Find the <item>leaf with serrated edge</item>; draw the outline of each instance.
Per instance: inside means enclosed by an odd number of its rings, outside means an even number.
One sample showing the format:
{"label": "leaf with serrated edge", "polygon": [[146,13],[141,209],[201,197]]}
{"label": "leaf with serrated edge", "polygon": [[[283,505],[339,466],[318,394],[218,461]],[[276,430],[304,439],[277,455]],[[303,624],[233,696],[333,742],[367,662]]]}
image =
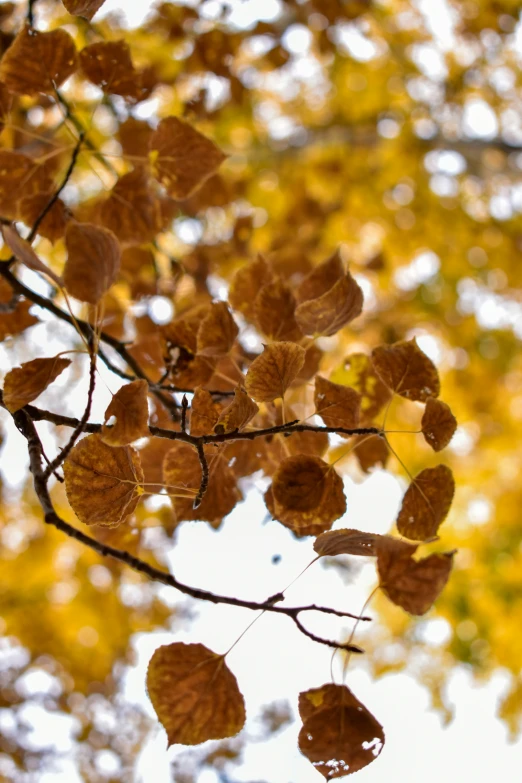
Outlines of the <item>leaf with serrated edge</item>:
{"label": "leaf with serrated edge", "polygon": [[455,490],[455,482],[451,471],[446,465],[439,465],[433,468],[428,468],[422,471],[415,477],[405,493],[397,521],[397,527],[401,535],[413,540],[422,541],[429,541],[435,537],[439,527],[446,517],[449,511]]}
{"label": "leaf with serrated edge", "polygon": [[379,585],[393,603],[413,615],[419,616],[424,614],[429,610],[447,582],[451,570],[454,552],[433,554],[416,562],[412,557],[418,546],[389,537],[382,537],[377,544],[377,563],[379,578]]}
{"label": "leaf with serrated edge", "polygon": [[[105,412],[105,422],[102,428],[101,436],[104,442],[111,446],[125,446],[138,439],[150,435],[148,424],[148,383],[144,380],[137,380],[124,386],[114,395],[112,400]],[[114,416],[116,420],[112,426],[107,425],[108,420]]]}
{"label": "leaf with serrated edge", "polygon": [[3,401],[8,410],[13,413],[38,397],[61,373],[65,368],[71,364],[70,360],[57,356],[50,358],[39,358],[25,363],[7,373],[4,380]]}
{"label": "leaf with serrated edge", "polygon": [[388,346],[379,346],[372,351],[372,359],[376,371],[384,383],[397,394],[411,400],[424,401],[430,396],[437,397],[440,392],[440,383],[438,373],[434,364],[421,350],[418,346],[415,339],[408,341],[398,342]]}
{"label": "leaf with serrated edge", "polygon": [[243,386],[237,386],[234,391],[234,400],[221,414],[214,428],[215,434],[221,434],[236,431],[242,431],[251,420],[258,412],[260,408],[250,399]]}
{"label": "leaf with serrated edge", "polygon": [[434,451],[438,452],[445,448],[451,440],[457,428],[457,421],[450,408],[447,404],[442,401],[432,397],[428,397],[421,423],[421,427],[424,438]]}
{"label": "leaf with serrated edge", "polygon": [[147,673],[147,689],[153,706],[159,719],[167,733],[169,747],[173,744],[196,745],[211,739],[221,739],[236,735],[242,728],[246,718],[244,701],[235,677],[229,669],[222,655],[218,655],[201,644],[186,644],[179,642],[157,648],[150,661]]}
{"label": "leaf with serrated edge", "polygon": [[299,710],[303,720],[298,742],[300,750],[322,776],[328,780],[349,775],[362,769],[376,759],[383,747],[385,739],[383,729],[376,719],[345,685],[328,685],[301,693],[299,699]]}
{"label": "leaf with serrated edge", "polygon": [[80,520],[89,526],[97,524],[111,526],[119,525],[124,518],[133,512],[142,493],[143,475],[138,452],[130,446],[114,448],[104,443],[97,433],[84,438],[75,445],[63,465],[66,492],[69,503]]}
{"label": "leaf with serrated edge", "polygon": [[264,352],[253,361],[248,370],[245,381],[246,390],[250,397],[259,402],[270,402],[277,398],[282,398],[286,390],[302,368],[304,363],[305,352],[303,348],[291,342],[277,342],[264,346]]}

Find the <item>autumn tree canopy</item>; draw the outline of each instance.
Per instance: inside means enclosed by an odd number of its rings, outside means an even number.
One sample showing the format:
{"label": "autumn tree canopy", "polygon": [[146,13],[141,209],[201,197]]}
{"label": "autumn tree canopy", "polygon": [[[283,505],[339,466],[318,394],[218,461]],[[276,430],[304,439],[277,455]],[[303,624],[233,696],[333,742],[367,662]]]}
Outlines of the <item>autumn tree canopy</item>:
{"label": "autumn tree canopy", "polygon": [[[451,0],[439,8],[406,0],[296,0],[149,3],[137,27],[122,9],[107,14],[103,0],[30,0],[0,4],[0,321],[3,429],[0,522],[0,706],[9,716],[9,730],[0,736],[0,779],[25,782],[44,768],[55,751],[32,745],[23,729],[23,711],[32,696],[23,683],[37,671],[49,678],[42,704],[49,713],[75,719],[75,765],[86,781],[108,780],[94,762],[99,750],[110,750],[119,763],[112,780],[130,780],[151,719],[120,696],[135,634],[172,628],[172,641],[154,650],[143,685],[170,745],[201,746],[198,764],[223,768],[240,760],[249,706],[224,649],[177,640],[173,623],[185,598],[276,616],[298,629],[302,645],[325,645],[342,661],[343,683],[319,671],[314,688],[280,697],[299,700],[298,749],[326,780],[349,775],[375,761],[384,747],[386,729],[350,688],[349,670],[362,662],[375,677],[410,667],[431,692],[434,707],[450,717],[443,686],[455,665],[464,663],[481,679],[502,667],[511,679],[499,712],[515,736],[522,715],[522,528],[518,520],[522,398],[520,260],[522,241],[519,3],[509,0]],[[168,562],[184,525],[210,526],[218,535],[254,490],[270,524],[252,531],[251,546],[279,526],[296,546],[307,546],[318,584],[327,569],[343,570],[356,582],[359,560],[374,564],[374,584],[363,611],[347,595],[332,595],[331,603],[293,604],[283,589],[257,602],[241,592],[219,593],[179,579]],[[352,526],[350,487],[384,470],[397,477],[404,492],[386,531],[372,529],[372,505],[367,508],[368,530]],[[447,623],[447,640],[431,648],[418,632],[435,617]],[[292,718],[269,704],[265,715],[268,738]],[[339,621],[336,636],[315,632],[316,615]],[[256,659],[251,676],[269,676]]]}

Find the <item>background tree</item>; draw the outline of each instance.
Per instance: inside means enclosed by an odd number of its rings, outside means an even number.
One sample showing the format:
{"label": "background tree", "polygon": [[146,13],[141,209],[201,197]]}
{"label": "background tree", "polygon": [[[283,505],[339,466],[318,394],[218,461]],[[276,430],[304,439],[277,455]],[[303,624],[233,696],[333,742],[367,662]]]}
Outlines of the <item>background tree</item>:
{"label": "background tree", "polygon": [[[448,640],[414,668],[445,712],[444,684],[454,665],[464,661],[481,678],[502,666],[512,683],[499,710],[514,734],[521,724],[521,535],[517,515],[522,376],[518,348],[521,326],[518,256],[520,252],[520,111],[518,2],[454,2],[432,9],[430,3],[324,2],[234,3],[156,4],[138,27],[129,27],[123,13],[104,16],[103,2],[40,0],[0,5],[0,111],[0,211],[4,244],[0,286],[4,416],[0,615],[5,641],[0,697],[13,723],[2,739],[2,774],[9,780],[31,779],[53,757],[52,749],[35,750],[24,733],[23,711],[35,671],[48,677],[43,705],[48,712],[75,718],[80,773],[87,780],[103,779],[93,760],[100,749],[110,749],[120,761],[113,779],[128,779],[149,721],[120,697],[132,634],[170,626],[180,618],[180,605],[157,587],[159,581],[193,598],[280,614],[319,644],[357,654],[362,622],[351,639],[314,633],[309,607],[296,607],[279,592],[259,602],[180,583],[167,567],[180,525],[207,524],[218,529],[256,481],[263,489],[268,515],[297,539],[306,538],[327,567],[353,568],[353,557],[374,557],[380,587],[370,607],[374,621],[364,635],[365,663],[375,675],[408,667],[423,649],[413,617],[426,613],[445,584],[456,548],[453,573],[431,612],[449,622]],[[221,651],[175,642],[154,654],[147,679],[149,695],[171,743],[192,744],[236,735],[244,721],[243,699]],[[345,687],[326,685],[301,695],[301,749],[325,777],[353,772],[372,761],[384,741],[380,724]],[[394,537],[352,530],[341,475],[358,480],[383,467],[405,478]],[[244,734],[197,758],[219,768],[239,755]],[[284,707],[266,710],[267,736],[289,720]],[[332,599],[320,612],[358,617],[360,609]],[[453,472],[458,489],[449,519],[437,536],[453,497]],[[444,466],[436,453],[450,443]],[[328,734],[339,722],[351,731]]]}

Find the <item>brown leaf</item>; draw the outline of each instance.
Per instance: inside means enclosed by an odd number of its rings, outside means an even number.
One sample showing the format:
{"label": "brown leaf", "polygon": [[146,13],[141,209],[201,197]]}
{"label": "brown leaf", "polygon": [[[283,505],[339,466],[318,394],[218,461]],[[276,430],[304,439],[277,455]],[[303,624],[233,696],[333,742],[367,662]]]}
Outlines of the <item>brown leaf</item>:
{"label": "brown leaf", "polygon": [[385,467],[389,454],[389,449],[385,439],[377,435],[361,435],[354,438],[353,442],[354,446],[354,452],[361,468],[365,473],[369,473],[374,467],[378,466]]}
{"label": "brown leaf", "polygon": [[13,413],[38,397],[61,373],[65,368],[71,364],[70,360],[57,356],[50,358],[38,358],[23,364],[19,367],[13,369],[5,375],[3,395],[4,403],[8,410]]}
{"label": "brown leaf", "polygon": [[[61,200],[57,199],[41,221],[38,228],[38,234],[54,242],[64,236],[68,220],[72,217],[69,210]],[[53,193],[38,193],[22,197],[18,203],[18,214],[20,219],[28,226],[32,226],[43,212],[52,197]]]}
{"label": "brown leaf", "polygon": [[250,397],[259,402],[270,402],[277,398],[282,398],[287,388],[300,371],[304,363],[305,352],[303,348],[291,342],[278,342],[264,346],[264,352],[253,361],[248,370],[245,381],[246,390]]}
{"label": "brown leaf", "polygon": [[[322,457],[329,448],[329,438],[327,433],[315,431],[305,431],[303,432],[294,432],[288,436],[279,434],[267,436],[263,440],[262,466],[265,473],[272,476],[286,457],[304,454],[311,456]],[[282,405],[276,401],[273,406],[273,411],[260,422],[259,427],[280,426],[283,422]],[[288,421],[298,420],[299,417],[291,406],[285,405],[285,414]]]}
{"label": "brown leaf", "polygon": [[[144,380],[136,380],[120,388],[105,411],[104,423],[101,435],[103,441],[110,446],[117,447],[125,446],[142,437],[146,437],[150,434],[148,424],[148,383]],[[116,420],[112,426],[108,426],[107,421],[114,416]]]}
{"label": "brown leaf", "polygon": [[215,173],[226,157],[216,145],[189,125],[175,117],[169,117],[162,120],[152,135],[150,141],[150,156],[158,179],[165,187],[170,196],[178,200],[186,199]]}
{"label": "brown leaf", "polygon": [[457,421],[448,404],[429,396],[426,401],[426,407],[422,418],[421,425],[423,435],[427,443],[437,452],[445,448],[451,440],[457,427]]}
{"label": "brown leaf", "polygon": [[213,374],[216,361],[214,357],[201,356],[197,355],[197,340],[198,332],[201,321],[208,313],[208,307],[197,308],[185,316],[174,319],[161,329],[166,345],[166,356],[165,361],[168,368],[170,378],[175,385],[185,389],[194,389],[198,386],[203,386],[209,381]]}
{"label": "brown leaf", "polygon": [[342,480],[335,470],[320,458],[302,455],[284,459],[274,475],[269,498],[273,505],[270,509],[276,519],[299,535],[317,534],[330,528],[331,524],[346,512],[346,499],[344,493]]}
{"label": "brown leaf", "polygon": [[66,492],[69,503],[80,520],[87,525],[102,525],[115,526],[119,524],[135,509],[142,492],[143,475],[138,452],[130,446],[113,448],[103,442],[99,435],[93,434],[84,438],[75,445],[63,465]]}
{"label": "brown leaf", "polygon": [[132,116],[119,125],[118,135],[124,155],[133,158],[138,158],[143,159],[143,164],[148,160],[149,144],[153,129],[146,121],[137,119]]}
{"label": "brown leaf", "polygon": [[[197,509],[193,509],[193,501],[201,483],[201,466],[195,449],[188,444],[176,442],[166,455],[163,465],[163,475],[176,517],[179,521],[184,520],[198,520],[207,521],[216,526],[230,513],[242,497],[234,475],[223,452],[208,446],[205,451],[209,466],[209,481],[207,490],[201,503]],[[189,494],[189,497],[174,497],[178,494]],[[187,488],[192,492],[186,493]]]}
{"label": "brown leaf", "polygon": [[376,542],[382,537],[377,534],[363,532],[353,529],[338,529],[320,534],[316,539],[313,546],[315,551],[321,556],[333,556],[341,554],[368,556],[377,556],[377,551]]}
{"label": "brown leaf", "polygon": [[330,290],[345,274],[344,266],[338,250],[333,255],[321,264],[315,267],[305,278],[298,287],[296,293],[297,302],[301,304],[306,301],[317,299]]}
{"label": "brown leaf", "polygon": [[0,341],[4,340],[8,337],[18,334],[34,324],[38,323],[38,319],[28,312],[33,303],[21,297],[17,300],[13,300],[14,291],[3,278],[0,278],[0,305],[6,306],[12,302],[12,310],[5,312],[0,312]]}
{"label": "brown leaf", "polygon": [[299,749],[313,765],[317,771],[329,780],[354,773],[371,763],[380,753],[384,744],[384,733],[382,727],[375,718],[345,685],[327,685],[300,694],[299,705],[304,723],[299,735]]}
{"label": "brown leaf", "polygon": [[34,195],[46,194],[53,190],[53,182],[41,163],[21,153],[7,150],[0,150],[0,209],[3,217],[14,220],[19,218],[18,204],[21,199]]}
{"label": "brown leaf", "polygon": [[347,273],[328,291],[319,298],[306,301],[299,305],[295,311],[295,315],[298,326],[304,334],[313,336],[318,335],[330,336],[334,334],[361,314],[363,305],[363,297],[362,290],[351,275]]}
{"label": "brown leaf", "polygon": [[361,396],[357,391],[348,387],[333,383],[320,376],[316,376],[314,399],[317,414],[321,417],[325,425],[329,427],[352,429],[358,426],[360,418]]}
{"label": "brown leaf", "polygon": [[103,4],[105,0],[62,0],[64,6],[70,14],[80,16],[90,21]]}
{"label": "brown leaf", "polygon": [[242,431],[251,420],[258,412],[260,408],[250,399],[243,386],[237,386],[234,391],[234,400],[221,414],[214,428],[215,434],[222,434],[237,431]]}
{"label": "brown leaf", "polygon": [[135,70],[132,61],[129,46],[123,39],[116,41],[100,41],[86,46],[80,53],[80,61],[81,67],[86,77],[108,94],[115,94],[136,99],[141,95],[141,86],[139,76]]}
{"label": "brown leaf", "polygon": [[229,353],[239,332],[239,330],[227,306],[226,302],[211,303],[208,313],[202,320],[199,327],[197,335],[197,353],[203,356],[212,356],[216,357],[223,356]]}
{"label": "brown leaf", "polygon": [[251,319],[253,315],[252,310],[252,305],[256,298],[261,288],[270,282],[272,278],[272,273],[268,264],[262,255],[259,255],[256,260],[242,266],[236,273],[232,281],[229,292],[229,301],[232,307]]}
{"label": "brown leaf", "polygon": [[71,295],[80,300],[92,304],[97,304],[115,281],[119,273],[121,252],[119,244],[112,231],[87,223],[79,223],[75,221],[70,221],[67,226],[65,241],[68,255],[63,275],[66,289]]}
{"label": "brown leaf", "polygon": [[378,542],[377,562],[380,586],[392,602],[412,615],[422,615],[428,611],[442,590],[448,580],[452,565],[453,553],[433,554],[418,561],[413,560],[412,555],[417,547],[389,537],[382,537]]}
{"label": "brown leaf", "polygon": [[59,287],[63,286],[63,282],[62,278],[55,274],[38,256],[28,241],[22,238],[14,225],[2,225],[1,232],[5,242],[17,260],[29,268],[44,274],[54,281]]}
{"label": "brown leaf", "polygon": [[296,323],[295,316],[296,301],[291,290],[280,278],[276,279],[264,285],[258,292],[253,304],[253,311],[254,319],[259,330],[269,338],[273,340],[286,341],[299,341],[303,335]]}
{"label": "brown leaf", "polygon": [[19,33],[2,58],[0,65],[0,79],[11,92],[29,95],[43,93],[54,95],[56,89],[77,70],[77,55],[73,39],[64,29],[57,29],[47,32],[40,32],[26,25]]}
{"label": "brown leaf", "polygon": [[385,384],[396,393],[410,400],[425,401],[429,396],[436,397],[440,394],[440,384],[437,369],[433,363],[419,348],[415,339],[408,341],[398,342],[389,346],[379,346],[372,351],[372,358],[375,369]]}
{"label": "brown leaf", "polygon": [[190,411],[190,434],[197,437],[206,434],[212,433],[222,411],[222,405],[214,401],[213,396],[207,391],[198,386],[195,391],[192,401]]}
{"label": "brown leaf", "polygon": [[351,387],[361,394],[361,419],[366,423],[372,421],[392,396],[390,391],[377,375],[370,356],[360,353],[353,353],[346,358],[343,366],[334,372],[331,376],[331,381],[343,385]]}
{"label": "brown leaf", "polygon": [[397,521],[397,526],[400,534],[412,540],[428,541],[434,538],[440,525],[446,517],[452,502],[455,489],[455,482],[451,471],[446,465],[439,465],[433,468],[428,468],[420,472],[414,479],[405,493]]}
{"label": "brown leaf", "polygon": [[169,748],[172,744],[196,745],[211,739],[221,739],[235,735],[242,729],[246,718],[243,696],[239,690],[236,678],[228,668],[222,655],[218,655],[201,644],[186,644],[179,642],[157,648],[150,661],[147,673],[147,689],[158,718],[167,732]]}
{"label": "brown leaf", "polygon": [[160,230],[162,223],[161,206],[160,201],[151,187],[151,180],[143,167],[138,167],[119,178],[108,198],[101,202],[97,211],[96,218],[102,225],[113,232],[120,242],[131,244],[138,244],[152,241]]}

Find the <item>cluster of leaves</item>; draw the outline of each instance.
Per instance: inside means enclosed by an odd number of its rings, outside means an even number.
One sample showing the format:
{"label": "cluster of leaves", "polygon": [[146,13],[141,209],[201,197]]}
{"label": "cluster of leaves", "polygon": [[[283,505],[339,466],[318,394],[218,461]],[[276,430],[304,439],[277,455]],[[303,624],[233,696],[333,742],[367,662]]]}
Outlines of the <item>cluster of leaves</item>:
{"label": "cluster of leaves", "polygon": [[[1,9],[0,113],[3,129],[0,156],[0,212],[5,251],[0,269],[0,338],[19,345],[40,322],[42,309],[71,328],[66,349],[51,357],[34,345],[4,379],[3,404],[28,442],[35,490],[47,523],[102,556],[118,581],[125,566],[199,599],[285,614],[310,639],[356,653],[357,646],[315,636],[299,617],[312,608],[348,617],[327,607],[286,607],[282,593],[261,604],[185,586],[157,565],[156,552],[143,559],[148,495],[169,496],[171,509],[158,511],[155,520],[169,537],[182,521],[200,520],[217,528],[243,498],[244,478],[261,471],[269,483],[264,496],[268,513],[297,537],[314,536],[318,556],[375,556],[379,586],[391,602],[413,615],[425,615],[444,588],[452,566],[451,551],[414,558],[417,546],[435,541],[453,500],[454,476],[447,465],[425,466],[428,452],[412,445],[409,466],[413,472],[395,523],[400,538],[332,528],[348,508],[338,461],[351,454],[364,474],[387,464],[392,454],[389,430],[416,429],[435,453],[447,447],[456,429],[455,417],[440,396],[439,374],[410,332],[419,323],[419,335],[432,329],[458,367],[445,384],[445,395],[496,449],[501,441],[498,428],[514,408],[491,399],[489,379],[476,357],[486,337],[459,309],[459,283],[472,265],[482,268],[482,245],[509,277],[518,240],[516,227],[503,233],[488,223],[480,204],[495,187],[486,177],[492,158],[477,161],[477,143],[459,147],[442,109],[431,116],[420,94],[429,80],[408,53],[425,44],[426,33],[409,4],[285,2],[282,18],[244,31],[187,6],[160,3],[140,29],[127,32],[116,20],[91,21],[104,2],[40,0],[25,6],[5,2]],[[160,647],[149,666],[148,691],[171,742],[190,744],[237,734],[245,719],[243,699],[223,656],[195,644]],[[354,772],[374,759],[385,741],[381,727],[345,686],[326,685],[301,695],[301,750],[327,779]],[[462,180],[462,199],[440,198],[431,191],[421,162],[425,153],[447,147],[467,156],[472,177]],[[298,78],[294,98],[278,86],[294,74],[284,34],[294,25],[307,27],[313,59],[330,86],[321,98]],[[30,404],[83,367],[80,352],[89,356],[87,404],[79,419]],[[513,15],[512,3],[485,3],[475,18],[456,1],[461,39],[476,47],[486,23],[499,40]],[[417,253],[429,247],[444,260],[444,276],[414,289],[397,285]],[[501,663],[515,673],[518,653],[495,641],[489,617],[511,600],[493,585],[497,600],[472,612]],[[468,621],[470,590],[461,570],[437,603],[454,625]],[[100,362],[124,382],[107,407],[103,425],[90,421]],[[447,100],[459,108],[474,96],[461,59],[448,54]],[[340,38],[345,25],[351,25],[381,53],[382,68],[348,56]],[[73,431],[48,461],[35,423],[44,420]],[[516,392],[515,344],[503,337],[497,373]],[[283,145],[264,116],[285,119],[296,134]],[[495,476],[477,449],[476,463],[468,469],[490,486]],[[152,307],[158,296],[174,315],[160,325]],[[488,578],[490,541],[481,543],[482,583]],[[516,532],[498,545],[498,557],[515,548]],[[202,232],[199,241],[182,242],[182,227]],[[469,660],[467,645],[454,642],[455,658]],[[505,713],[516,717],[516,682]],[[25,628],[8,622],[8,630],[25,642]],[[459,483],[470,480],[462,464],[455,465]],[[386,122],[402,128],[401,133],[380,132]],[[166,619],[157,606],[149,627]],[[69,521],[71,509],[90,534]],[[146,106],[151,96],[157,103],[158,118]],[[454,546],[467,542],[453,534]]]}

